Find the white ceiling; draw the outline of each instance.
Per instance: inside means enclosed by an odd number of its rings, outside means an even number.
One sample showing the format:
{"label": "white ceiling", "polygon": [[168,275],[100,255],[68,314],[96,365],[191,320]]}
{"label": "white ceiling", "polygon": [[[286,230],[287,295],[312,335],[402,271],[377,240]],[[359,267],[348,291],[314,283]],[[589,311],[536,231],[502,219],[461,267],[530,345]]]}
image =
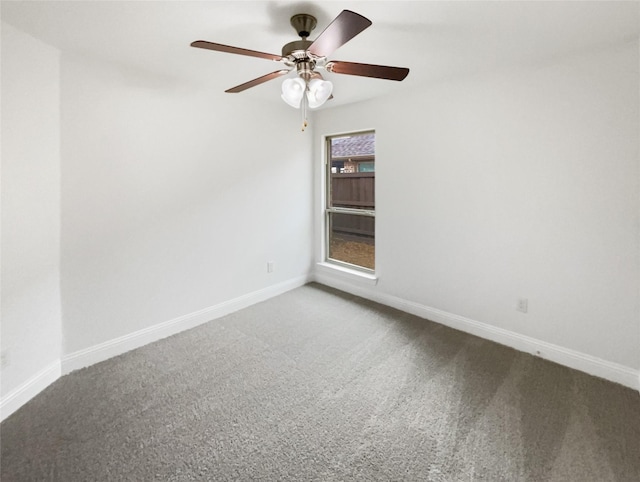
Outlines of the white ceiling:
{"label": "white ceiling", "polygon": [[[342,9],[353,10],[370,19],[374,24],[334,53],[330,59],[407,67],[412,70],[405,81],[397,82],[334,74],[324,76],[334,82],[334,100],[327,103],[328,107],[361,100],[420,85],[515,64],[537,62],[570,53],[637,39],[640,31],[640,2],[548,1],[459,2],[455,1],[326,1],[304,2],[282,1],[50,1],[3,1],[1,5],[2,20],[64,51],[75,52],[134,66],[163,76],[199,83],[222,93],[226,89],[280,68],[280,64],[265,60],[192,48],[188,45],[195,40],[206,40],[271,53],[279,54],[283,45],[298,38],[288,19],[295,13],[310,13],[318,18],[318,26],[310,38],[315,38]],[[236,95],[279,101],[280,81],[275,80]]]}

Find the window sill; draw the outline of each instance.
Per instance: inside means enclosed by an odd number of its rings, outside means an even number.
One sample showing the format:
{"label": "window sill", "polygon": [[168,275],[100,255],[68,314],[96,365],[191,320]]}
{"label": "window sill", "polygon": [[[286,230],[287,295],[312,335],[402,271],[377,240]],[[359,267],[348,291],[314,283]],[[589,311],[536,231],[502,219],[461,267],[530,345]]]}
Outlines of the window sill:
{"label": "window sill", "polygon": [[319,272],[333,275],[337,275],[343,278],[363,282],[370,285],[376,285],[378,281],[378,277],[374,273],[370,273],[326,262],[320,262],[316,264],[316,268]]}

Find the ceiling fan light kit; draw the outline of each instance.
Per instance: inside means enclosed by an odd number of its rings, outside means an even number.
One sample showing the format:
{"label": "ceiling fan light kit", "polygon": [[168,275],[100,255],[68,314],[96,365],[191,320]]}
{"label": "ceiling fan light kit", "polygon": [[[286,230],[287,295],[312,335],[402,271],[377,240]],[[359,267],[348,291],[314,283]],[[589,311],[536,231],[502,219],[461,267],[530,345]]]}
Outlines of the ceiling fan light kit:
{"label": "ceiling fan light kit", "polygon": [[267,74],[227,90],[226,93],[238,93],[289,73],[295,70],[297,76],[283,80],[281,98],[293,108],[302,108],[302,131],[307,125],[306,112],[308,108],[318,108],[332,97],[333,84],[322,77],[321,70],[333,73],[401,81],[408,75],[409,69],[405,68],[337,61],[328,61],[327,57],[344,44],[370,26],[372,22],[359,14],[344,9],[314,41],[306,40],[317,24],[316,18],[307,14],[298,14],[291,17],[290,22],[301,39],[286,44],[282,49],[282,55],[271,54],[199,40],[190,44],[194,47],[266,59],[282,63],[286,68]]}
{"label": "ceiling fan light kit", "polygon": [[284,79],[282,86],[282,98],[286,103],[295,108],[300,108],[302,100],[306,97],[309,108],[315,108],[324,104],[331,94],[333,86],[331,82],[314,78],[306,83],[301,77]]}
{"label": "ceiling fan light kit", "polygon": [[312,78],[308,83],[308,90],[306,94],[310,108],[315,108],[322,105],[330,98],[333,89],[333,85],[330,81],[326,81],[316,78]]}
{"label": "ceiling fan light kit", "polygon": [[304,81],[300,78],[290,78],[284,80],[282,86],[282,98],[286,103],[295,108],[299,108],[305,91],[306,86]]}

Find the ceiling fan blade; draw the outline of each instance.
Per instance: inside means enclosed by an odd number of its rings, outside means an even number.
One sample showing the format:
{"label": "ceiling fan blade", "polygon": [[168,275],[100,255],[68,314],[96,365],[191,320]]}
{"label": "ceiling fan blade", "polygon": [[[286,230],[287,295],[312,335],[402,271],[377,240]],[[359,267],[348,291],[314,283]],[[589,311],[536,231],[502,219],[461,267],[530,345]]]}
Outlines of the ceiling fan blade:
{"label": "ceiling fan blade", "polygon": [[336,61],[331,61],[326,66],[327,70],[334,73],[377,78],[390,80],[401,81],[408,76],[409,69],[405,68],[386,66],[349,62]]}
{"label": "ceiling fan blade", "polygon": [[190,46],[194,47],[229,53],[242,55],[261,58],[269,60],[278,61],[283,60],[282,56],[274,54],[265,53],[257,51],[215,43],[201,40],[191,42]]}
{"label": "ceiling fan blade", "polygon": [[285,69],[283,70],[275,71],[252,80],[229,89],[224,92],[231,93],[238,93],[261,84],[268,81],[289,73],[290,71]]}
{"label": "ceiling fan blade", "polygon": [[315,40],[309,47],[308,50],[315,55],[322,57],[327,57],[340,47],[367,28],[373,23],[370,20],[354,12],[347,10],[343,10]]}

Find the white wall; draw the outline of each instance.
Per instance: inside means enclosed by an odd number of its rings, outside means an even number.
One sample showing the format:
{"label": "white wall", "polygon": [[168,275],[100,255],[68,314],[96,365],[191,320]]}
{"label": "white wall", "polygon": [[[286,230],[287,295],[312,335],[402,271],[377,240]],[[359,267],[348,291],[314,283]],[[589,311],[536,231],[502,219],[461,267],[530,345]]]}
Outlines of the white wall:
{"label": "white wall", "polygon": [[[243,96],[204,91],[115,64],[97,63],[87,58],[63,54],[62,65],[62,290],[64,325],[64,353],[71,354],[148,327],[192,313],[294,278],[307,275],[312,262],[312,175],[311,134],[299,132],[297,112],[282,103],[257,104]],[[273,274],[266,274],[266,261],[276,262]]]}
{"label": "white wall", "polygon": [[[2,397],[68,355],[305,275],[313,258],[312,216],[318,227],[320,205],[312,206],[313,173],[311,132],[299,133],[297,113],[281,103],[257,104],[245,97],[202,90],[122,66],[64,53],[61,64],[56,50],[2,24],[2,350],[10,349],[11,365],[2,371]],[[316,142],[325,134],[375,127],[377,135],[377,286],[370,289],[518,333],[635,369],[640,369],[638,123],[638,43],[539,65],[435,85],[401,95],[315,113],[312,126]],[[528,297],[530,312],[524,316],[514,310],[516,297]],[[275,261],[275,273],[266,274],[266,261]],[[316,155],[316,176],[323,160]]]}
{"label": "white wall", "polygon": [[1,348],[8,358],[8,365],[2,370],[1,391],[4,415],[9,398],[13,397],[32,379],[54,365],[53,371],[60,372],[59,364],[61,344],[60,273],[60,182],[59,51],[2,22],[2,74],[1,79],[2,115],[1,246]]}
{"label": "white wall", "polygon": [[[369,128],[376,128],[377,191],[376,254],[378,286],[365,288],[370,293],[384,294],[484,323],[636,370],[640,369],[639,246],[639,107],[638,42],[634,42],[537,65],[423,87],[418,91],[320,112],[315,117],[316,154],[323,135]],[[529,299],[529,314],[515,311],[517,298]],[[316,225],[320,227],[321,195],[317,193]],[[316,176],[322,171],[320,155],[316,155]]]}

